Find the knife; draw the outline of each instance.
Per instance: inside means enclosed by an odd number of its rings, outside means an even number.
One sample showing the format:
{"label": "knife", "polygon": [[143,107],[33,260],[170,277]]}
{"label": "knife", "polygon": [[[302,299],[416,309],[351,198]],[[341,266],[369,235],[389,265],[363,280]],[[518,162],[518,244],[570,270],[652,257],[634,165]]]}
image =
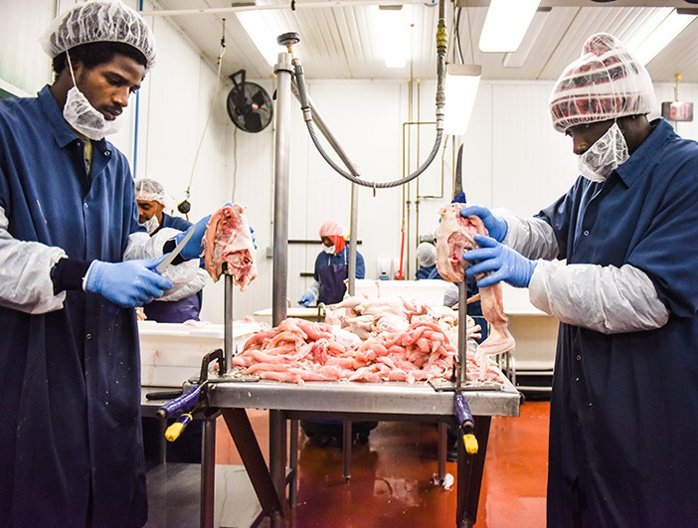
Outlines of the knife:
{"label": "knife", "polygon": [[189,229],[182,239],[176,246],[173,251],[168,254],[156,267],[156,271],[161,274],[165,271],[166,267],[172,263],[174,259],[178,256],[184,247],[194,234],[194,229]]}
{"label": "knife", "polygon": [[455,198],[458,194],[463,192],[462,181],[462,168],[463,146],[462,142],[458,149],[456,157],[456,162],[453,194]]}

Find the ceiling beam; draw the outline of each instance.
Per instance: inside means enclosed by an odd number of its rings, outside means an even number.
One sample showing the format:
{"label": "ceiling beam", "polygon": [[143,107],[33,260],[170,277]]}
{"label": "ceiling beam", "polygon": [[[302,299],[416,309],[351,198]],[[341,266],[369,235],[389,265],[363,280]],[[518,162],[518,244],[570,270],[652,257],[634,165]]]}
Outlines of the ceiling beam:
{"label": "ceiling beam", "polygon": [[[652,7],[659,8],[663,7],[684,8],[694,6],[698,6],[698,0],[689,1],[687,0],[617,0],[605,1],[583,0],[542,0],[540,6],[543,7]],[[456,0],[455,7],[488,7],[491,0]]]}

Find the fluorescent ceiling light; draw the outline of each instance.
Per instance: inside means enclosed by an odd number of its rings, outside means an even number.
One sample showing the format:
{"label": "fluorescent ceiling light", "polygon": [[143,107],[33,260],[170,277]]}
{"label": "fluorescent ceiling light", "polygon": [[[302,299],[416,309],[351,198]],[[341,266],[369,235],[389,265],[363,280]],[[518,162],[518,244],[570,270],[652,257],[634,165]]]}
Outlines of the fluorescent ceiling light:
{"label": "fluorescent ceiling light", "polygon": [[448,65],[445,83],[445,93],[446,101],[444,111],[444,133],[454,135],[465,135],[474,105],[479,85],[481,73],[481,66],[473,65]]}
{"label": "fluorescent ceiling light", "polygon": [[508,53],[505,55],[502,63],[504,68],[521,68],[525,63],[545,25],[549,11],[537,11],[534,16],[531,22],[523,40],[517,51],[512,53]]}
{"label": "fluorescent ceiling light", "polygon": [[382,50],[386,68],[405,68],[410,52],[410,8],[407,6],[375,6],[376,21],[378,25],[377,29],[380,36],[380,49]]}
{"label": "fluorescent ceiling light", "polygon": [[491,0],[479,42],[479,49],[483,52],[513,52],[517,50],[540,4],[540,0]]}
{"label": "fluorescent ceiling light", "polygon": [[630,36],[626,38],[625,43],[631,52],[642,64],[646,65],[697,17],[689,14],[678,14],[676,9],[667,9],[658,10],[656,17],[651,18]]}
{"label": "fluorescent ceiling light", "polygon": [[274,66],[277,62],[278,54],[285,50],[276,42],[276,36],[284,33],[276,22],[275,16],[273,12],[265,11],[240,11],[235,14],[245,30],[264,58],[270,66]]}

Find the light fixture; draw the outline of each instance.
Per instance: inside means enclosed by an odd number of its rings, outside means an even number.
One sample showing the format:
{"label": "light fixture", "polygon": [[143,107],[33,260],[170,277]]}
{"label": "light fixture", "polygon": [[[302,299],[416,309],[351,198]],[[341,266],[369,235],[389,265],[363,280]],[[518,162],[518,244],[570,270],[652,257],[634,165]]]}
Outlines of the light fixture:
{"label": "light fixture", "polygon": [[479,41],[479,49],[483,52],[513,52],[517,50],[542,0],[491,0]]}
{"label": "light fixture", "polygon": [[374,12],[376,16],[376,20],[380,37],[380,49],[382,50],[385,66],[388,68],[403,68],[406,66],[410,50],[409,11],[409,7],[401,5],[379,5]]}
{"label": "light fixture", "polygon": [[650,19],[631,35],[625,38],[625,44],[631,52],[642,64],[646,65],[696,18],[696,15],[688,14],[679,14],[676,9],[666,8],[655,10],[656,16]]}
{"label": "light fixture", "polygon": [[535,14],[525,35],[526,35],[516,52],[508,53],[504,56],[502,63],[503,67],[508,68],[521,68],[525,63],[545,25],[550,8],[545,9],[541,7]]}
{"label": "light fixture", "polygon": [[481,65],[464,65],[448,64],[445,83],[445,93],[446,101],[444,111],[444,133],[454,135],[465,135],[474,105],[479,85],[481,73]]}
{"label": "light fixture", "polygon": [[278,53],[284,50],[276,42],[276,35],[290,30],[281,31],[276,21],[274,12],[270,11],[255,10],[235,12],[235,14],[250,38],[266,61],[270,66],[274,66],[277,61]]}

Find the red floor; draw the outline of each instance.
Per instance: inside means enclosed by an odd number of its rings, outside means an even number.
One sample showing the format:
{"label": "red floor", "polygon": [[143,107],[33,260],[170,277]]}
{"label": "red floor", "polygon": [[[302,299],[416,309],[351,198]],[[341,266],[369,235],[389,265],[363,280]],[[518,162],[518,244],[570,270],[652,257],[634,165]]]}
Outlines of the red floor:
{"label": "red floor", "polygon": [[[438,528],[455,526],[455,487],[448,491],[431,483],[431,477],[436,471],[436,427],[428,424],[383,422],[371,434],[368,446],[354,446],[352,454],[352,479],[346,484],[342,475],[342,454],[339,448],[320,448],[308,443],[302,434],[300,445],[298,504],[288,525],[298,528]],[[491,429],[476,528],[540,528],[545,526],[545,499],[547,464],[549,402],[528,402],[521,405],[521,416],[514,418],[493,418]],[[222,422],[218,428],[217,463],[239,463],[239,459]],[[265,437],[268,431],[266,412],[256,411],[250,415],[265,455],[268,449]],[[447,471],[455,473],[455,463],[447,463]]]}

